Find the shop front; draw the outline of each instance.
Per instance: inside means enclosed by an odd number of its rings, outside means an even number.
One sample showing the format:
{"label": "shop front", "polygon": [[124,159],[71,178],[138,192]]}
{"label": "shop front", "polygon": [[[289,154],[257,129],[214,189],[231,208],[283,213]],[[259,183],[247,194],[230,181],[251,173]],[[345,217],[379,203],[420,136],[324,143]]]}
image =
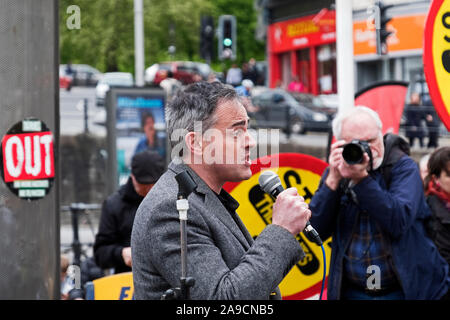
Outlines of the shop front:
{"label": "shop front", "polygon": [[318,94],[336,93],[337,88],[336,81],[336,52],[335,11],[326,9],[322,9],[318,14],[274,23],[268,27],[268,54],[270,69],[270,73],[269,86],[287,88],[292,80],[297,79],[302,83],[303,92]]}
{"label": "shop front", "polygon": [[[323,9],[316,14],[273,23],[268,26],[268,38],[269,86],[287,88],[292,80],[297,77],[302,82],[304,91],[315,95],[337,93],[336,76],[336,46],[335,11]],[[393,18],[388,24],[388,30],[393,32],[387,41],[388,54],[384,56],[376,55],[376,41],[374,28],[365,9],[353,12],[353,43],[356,77],[356,91],[379,81],[386,80],[411,81],[418,74],[423,73],[423,37],[425,22],[429,3],[414,3],[394,6],[389,13]]]}

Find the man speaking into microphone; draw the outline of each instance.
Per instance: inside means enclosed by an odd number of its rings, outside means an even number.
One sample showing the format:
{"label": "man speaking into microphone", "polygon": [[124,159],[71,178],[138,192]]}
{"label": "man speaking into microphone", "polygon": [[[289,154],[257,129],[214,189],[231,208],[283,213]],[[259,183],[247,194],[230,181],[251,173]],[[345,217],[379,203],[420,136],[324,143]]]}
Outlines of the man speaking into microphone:
{"label": "man speaking into microphone", "polygon": [[295,236],[304,229],[311,215],[307,205],[295,188],[287,189],[279,194],[273,206],[272,224],[267,226],[254,241],[236,213],[239,204],[222,187],[227,181],[236,182],[249,179],[251,175],[249,153],[255,142],[247,130],[249,121],[246,111],[234,89],[217,82],[212,83],[198,82],[187,87],[174,98],[166,110],[167,128],[172,148],[177,154],[173,156],[167,172],[162,176],[143,201],[137,212],[132,233],[133,279],[136,299],[160,299],[166,290],[180,286],[180,224],[176,204],[178,188],[175,176],[186,170],[198,186],[190,195],[187,225],[187,275],[195,279],[195,284],[190,290],[191,299],[254,299],[258,300],[281,299],[278,285],[291,269],[304,255]]}

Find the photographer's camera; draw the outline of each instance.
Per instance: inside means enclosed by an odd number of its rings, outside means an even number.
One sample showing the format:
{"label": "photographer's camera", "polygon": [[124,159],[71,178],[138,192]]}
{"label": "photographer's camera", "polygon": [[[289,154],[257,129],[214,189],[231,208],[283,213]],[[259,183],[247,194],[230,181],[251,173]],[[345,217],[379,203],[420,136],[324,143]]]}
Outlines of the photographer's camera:
{"label": "photographer's camera", "polygon": [[344,145],[342,154],[344,159],[347,163],[351,165],[358,164],[362,163],[364,159],[364,153],[368,153],[370,160],[372,160],[372,153],[368,142],[366,141],[356,140],[352,140],[351,142],[345,145]]}

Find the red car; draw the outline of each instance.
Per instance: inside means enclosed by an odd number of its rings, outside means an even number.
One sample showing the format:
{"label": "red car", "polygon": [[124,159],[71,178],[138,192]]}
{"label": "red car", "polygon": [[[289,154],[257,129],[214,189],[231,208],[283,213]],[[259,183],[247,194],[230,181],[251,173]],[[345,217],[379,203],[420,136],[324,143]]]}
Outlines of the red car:
{"label": "red car", "polygon": [[66,74],[65,69],[62,67],[60,67],[59,76],[59,82],[60,88],[67,89],[65,90],[70,91],[72,86],[73,78],[72,76]]}
{"label": "red car", "polygon": [[145,70],[145,80],[147,83],[151,83],[155,85],[159,85],[159,84],[166,76],[167,71],[172,71],[174,78],[178,80],[184,85],[192,83],[196,81],[195,76],[197,75],[201,77],[201,79],[206,80],[211,70],[208,64],[203,63],[187,61],[177,61],[173,62],[163,62],[155,64]]}

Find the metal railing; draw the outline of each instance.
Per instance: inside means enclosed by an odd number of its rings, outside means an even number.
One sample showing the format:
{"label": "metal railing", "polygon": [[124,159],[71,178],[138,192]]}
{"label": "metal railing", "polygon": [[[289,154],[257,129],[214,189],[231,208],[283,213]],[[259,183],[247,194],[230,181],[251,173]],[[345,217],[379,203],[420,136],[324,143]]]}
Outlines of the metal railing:
{"label": "metal railing", "polygon": [[[71,222],[73,237],[72,243],[71,244],[67,251],[72,251],[74,255],[73,262],[72,264],[75,265],[80,266],[81,262],[81,256],[84,255],[86,259],[87,257],[85,250],[82,250],[82,243],[80,242],[79,231],[79,221],[80,215],[83,215],[86,219],[90,228],[94,238],[96,233],[93,226],[92,221],[87,213],[89,211],[94,211],[102,209],[100,204],[73,203],[72,203],[68,206],[61,206],[61,212],[66,212],[70,211],[71,215]],[[87,246],[93,246],[93,243],[88,243]]]}

